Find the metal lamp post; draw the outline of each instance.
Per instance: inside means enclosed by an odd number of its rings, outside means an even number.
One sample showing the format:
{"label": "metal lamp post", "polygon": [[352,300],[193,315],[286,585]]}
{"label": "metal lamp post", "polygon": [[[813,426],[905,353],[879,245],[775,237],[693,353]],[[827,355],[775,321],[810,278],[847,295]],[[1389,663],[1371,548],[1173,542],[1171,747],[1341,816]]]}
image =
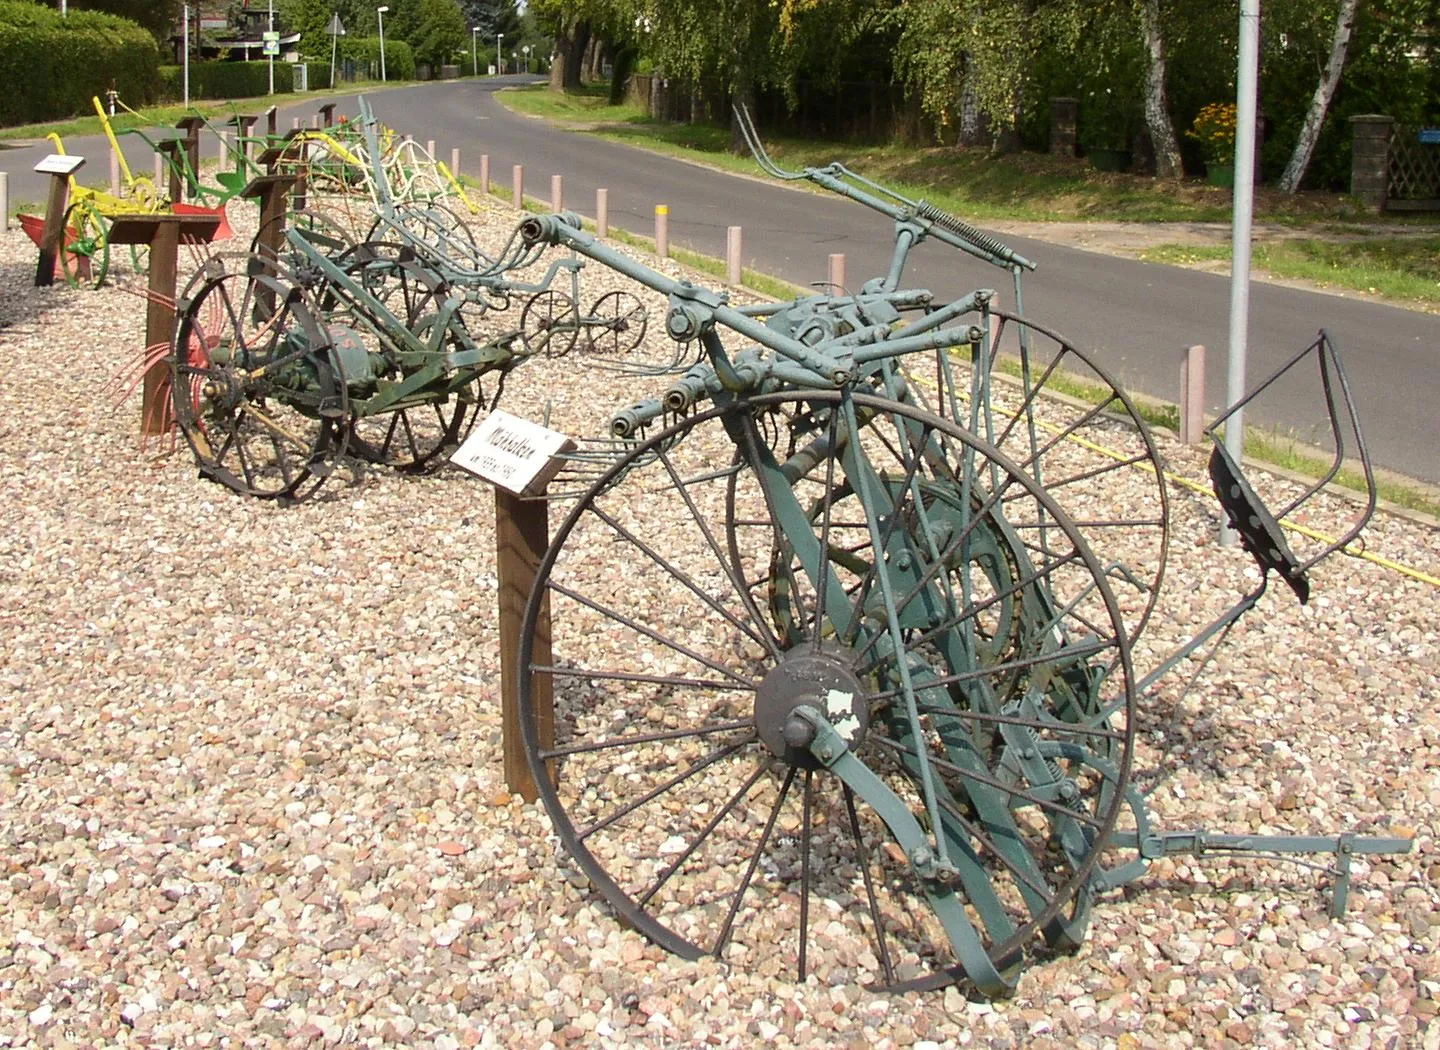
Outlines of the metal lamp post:
{"label": "metal lamp post", "polygon": [[498,75],[503,74],[503,57],[502,55],[503,33],[497,33],[496,69]]}
{"label": "metal lamp post", "polygon": [[472,28],[472,75],[478,76],[478,65],[477,42],[478,26]]}
{"label": "metal lamp post", "polygon": [[377,7],[377,20],[379,32],[380,52],[380,67],[382,83],[387,81],[385,61],[385,47],[383,29],[383,14],[389,10],[388,4]]}
{"label": "metal lamp post", "polygon": [[[274,85],[274,54],[267,55],[268,69],[268,94],[273,95],[275,90]],[[273,0],[269,0],[268,9],[268,15],[267,32],[274,33],[274,4]]]}
{"label": "metal lamp post", "polygon": [[524,45],[521,49],[524,56],[525,72],[528,75],[530,71],[529,58],[531,49],[530,45]]}

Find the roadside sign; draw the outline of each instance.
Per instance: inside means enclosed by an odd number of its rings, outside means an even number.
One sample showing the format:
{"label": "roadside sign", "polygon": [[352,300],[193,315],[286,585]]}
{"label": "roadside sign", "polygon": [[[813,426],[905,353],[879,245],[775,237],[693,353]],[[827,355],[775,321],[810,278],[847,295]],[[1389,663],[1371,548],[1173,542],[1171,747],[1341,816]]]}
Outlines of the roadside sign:
{"label": "roadside sign", "polygon": [[346,31],[343,26],[337,12],[332,14],[332,18],[327,28],[327,34],[334,36],[346,35]]}
{"label": "roadside sign", "polygon": [[263,48],[262,54],[269,56],[277,56],[280,54],[279,33],[275,31],[267,31],[262,34]]}
{"label": "roadside sign", "polygon": [[1426,127],[1419,130],[1418,135],[1418,139],[1421,144],[1440,144],[1440,127],[1430,128]]}
{"label": "roadside sign", "polygon": [[451,462],[516,495],[537,494],[563,466],[562,454],[575,449],[575,444],[566,435],[497,409],[489,414],[451,457]]}

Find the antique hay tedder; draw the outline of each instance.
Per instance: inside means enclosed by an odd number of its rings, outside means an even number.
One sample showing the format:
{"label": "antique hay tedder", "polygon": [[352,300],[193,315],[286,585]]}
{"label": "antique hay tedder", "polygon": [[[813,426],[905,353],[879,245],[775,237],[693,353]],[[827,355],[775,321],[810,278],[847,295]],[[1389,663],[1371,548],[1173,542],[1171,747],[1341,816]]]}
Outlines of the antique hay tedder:
{"label": "antique hay tedder", "polygon": [[[541,565],[521,634],[521,717],[528,757],[559,842],[624,920],[671,951],[799,977],[823,968],[899,990],[963,982],[987,997],[1009,994],[1033,951],[1073,949],[1083,941],[1097,895],[1138,878],[1153,859],[1176,853],[1331,854],[1335,913],[1344,909],[1352,856],[1408,850],[1407,839],[1214,834],[1157,830],[1134,778],[1138,704],[1170,670],[1214,644],[1260,598],[1273,571],[1306,600],[1306,571],[1359,535],[1374,499],[1344,536],[1297,556],[1237,465],[1217,448],[1211,468],[1221,506],[1256,559],[1260,583],[1200,632],[1138,669],[1134,653],[1152,650],[1171,525],[1163,464],[1144,421],[1125,392],[1078,348],[979,289],[948,303],[900,283],[913,245],[934,239],[1011,273],[1017,281],[1030,262],[938,208],[900,198],[838,166],[786,174],[769,163],[745,119],[757,156],[777,178],[807,178],[893,217],[896,244],[889,272],[856,288],[750,308],[637,263],[554,216],[533,217],[521,228],[527,245],[562,245],[667,296],[666,331],[695,362],[664,389],[615,413],[610,432],[621,448],[569,509]],[[1338,357],[1324,334],[1290,365],[1314,357],[1324,378],[1338,466],[1348,442],[1370,473]],[[534,639],[552,615],[551,654],[539,659]],[[1315,498],[1319,484],[1291,501],[1291,511]]]}

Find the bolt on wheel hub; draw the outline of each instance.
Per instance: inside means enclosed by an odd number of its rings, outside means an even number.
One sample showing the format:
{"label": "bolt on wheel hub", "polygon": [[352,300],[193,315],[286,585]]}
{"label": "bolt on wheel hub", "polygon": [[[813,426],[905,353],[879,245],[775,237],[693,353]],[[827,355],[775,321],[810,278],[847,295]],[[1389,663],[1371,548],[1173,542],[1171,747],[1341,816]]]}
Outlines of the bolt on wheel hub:
{"label": "bolt on wheel hub", "polygon": [[765,677],[758,688],[755,706],[755,725],[762,742],[773,754],[794,766],[817,768],[819,763],[804,744],[787,742],[785,728],[795,710],[807,706],[821,713],[852,750],[862,742],[868,723],[866,694],[859,679],[844,660],[833,652],[817,651],[808,647],[789,651]]}

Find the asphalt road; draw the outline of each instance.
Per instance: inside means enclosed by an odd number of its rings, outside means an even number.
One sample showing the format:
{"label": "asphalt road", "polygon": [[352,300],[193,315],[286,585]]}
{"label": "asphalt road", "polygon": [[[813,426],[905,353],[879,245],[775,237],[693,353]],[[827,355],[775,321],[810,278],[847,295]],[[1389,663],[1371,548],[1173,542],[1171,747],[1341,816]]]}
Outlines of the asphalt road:
{"label": "asphalt road", "polygon": [[[611,225],[650,234],[655,204],[669,205],[671,242],[723,258],[727,226],[743,226],[745,264],[802,285],[825,279],[828,254],[843,251],[851,285],[889,267],[891,221],[847,200],[723,173],[562,130],[508,112],[491,97],[496,88],[524,77],[428,84],[372,93],[371,103],[379,119],[422,140],[435,139],[443,160],[459,146],[465,173],[477,174],[480,154],[489,154],[492,181],[508,190],[512,165],[523,164],[528,195],[548,198],[551,174],[563,175],[565,205],[593,216],[596,188],[608,187]],[[1145,263],[1022,238],[1006,238],[1006,243],[1039,265],[1024,281],[1025,313],[1086,349],[1128,388],[1178,401],[1180,352],[1194,343],[1209,347],[1207,389],[1213,412],[1224,397],[1230,285],[1222,276]],[[1440,442],[1435,421],[1440,405],[1440,316],[1256,281],[1251,292],[1248,378],[1257,383],[1326,328],[1343,353],[1369,446],[1377,464],[1440,484]],[[1010,302],[1008,274],[928,241],[913,254],[904,281],[950,298],[976,287],[999,287]],[[1247,423],[1280,427],[1304,437],[1319,433],[1325,419],[1313,383],[1288,383],[1247,412]],[[43,199],[39,178],[29,170],[50,148],[44,144],[0,151],[0,170],[10,170],[12,201]],[[76,138],[66,149],[96,158],[85,173],[98,184],[106,178],[104,139]],[[149,171],[148,152],[138,143],[126,147],[133,166]],[[282,128],[294,113],[308,121],[314,101],[281,110]],[[341,96],[337,111],[354,113],[354,97]]]}

